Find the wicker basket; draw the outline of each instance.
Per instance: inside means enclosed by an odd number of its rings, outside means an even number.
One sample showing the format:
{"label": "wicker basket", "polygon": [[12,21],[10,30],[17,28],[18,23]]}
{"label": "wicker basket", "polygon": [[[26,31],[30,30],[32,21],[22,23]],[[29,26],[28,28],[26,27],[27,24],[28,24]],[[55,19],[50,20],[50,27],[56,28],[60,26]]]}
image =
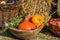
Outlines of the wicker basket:
{"label": "wicker basket", "polygon": [[[22,6],[22,10],[20,11],[22,13],[22,16],[26,16],[30,14],[30,15],[34,15],[35,13],[40,13],[41,15],[44,16],[45,21],[43,25],[33,30],[18,30],[19,29],[13,28],[11,27],[9,28],[10,31],[15,36],[19,38],[22,38],[22,39],[30,39],[36,37],[38,33],[42,30],[43,27],[44,27],[44,25],[49,21],[50,18],[51,18],[51,15],[49,15],[50,14],[50,7],[51,7],[50,3],[48,5],[47,0],[40,0],[37,3],[41,4],[41,5],[38,6],[37,4],[34,6],[33,5],[36,3],[35,1],[38,1],[36,0],[34,1],[34,0],[32,1],[32,0],[29,0],[29,1],[28,0],[25,0],[24,2],[23,1],[21,6]],[[29,8],[29,6],[31,5],[31,8]],[[28,2],[31,1],[31,4]],[[45,12],[47,12],[47,16]],[[26,1],[28,1],[27,3]],[[25,10],[26,8],[27,10]],[[31,9],[30,11],[29,9]],[[45,2],[46,2],[46,5]],[[42,5],[42,4],[44,4]],[[37,5],[37,7],[36,6]],[[41,7],[43,7],[41,8]],[[36,9],[38,9],[36,10]],[[38,12],[38,11],[40,11]],[[35,2],[35,3],[34,3]],[[40,2],[40,3],[39,3]],[[28,7],[27,6],[28,6]],[[33,7],[32,6],[33,6]],[[37,8],[38,7],[38,8]],[[40,7],[40,8],[39,7]],[[31,8],[32,8],[32,9]]]}
{"label": "wicker basket", "polygon": [[29,31],[19,30],[14,28],[10,28],[10,32],[18,38],[22,39],[26,39],[27,40],[28,39],[35,38],[40,31],[43,27],[40,27],[34,30],[27,30]]}
{"label": "wicker basket", "polygon": [[[12,3],[0,4],[0,27],[4,26],[4,22],[9,20],[11,18],[18,15],[19,8],[20,4],[20,0],[15,3]],[[7,2],[7,0],[0,0],[0,2],[5,1]]]}
{"label": "wicker basket", "polygon": [[51,17],[49,17],[45,20],[47,20],[44,24],[37,28],[33,30],[19,30],[15,28],[11,27],[10,26],[9,30],[12,34],[18,38],[27,40],[30,39],[34,38],[33,39],[36,37],[37,37],[38,33],[42,30],[46,22],[48,22]]}

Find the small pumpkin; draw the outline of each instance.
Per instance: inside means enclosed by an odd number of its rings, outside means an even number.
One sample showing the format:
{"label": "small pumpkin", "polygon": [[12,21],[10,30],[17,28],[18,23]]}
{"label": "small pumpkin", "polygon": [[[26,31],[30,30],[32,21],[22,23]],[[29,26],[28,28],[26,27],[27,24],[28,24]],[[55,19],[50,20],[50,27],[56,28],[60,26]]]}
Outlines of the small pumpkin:
{"label": "small pumpkin", "polygon": [[32,22],[37,26],[41,25],[40,26],[44,23],[44,17],[43,16],[39,14],[35,14],[32,18]]}
{"label": "small pumpkin", "polygon": [[59,28],[60,26],[60,21],[57,21],[57,24]]}
{"label": "small pumpkin", "polygon": [[24,21],[20,24],[19,23],[18,29],[27,30],[35,29],[37,27],[32,23],[30,22],[30,18],[32,17],[28,16],[30,17],[26,17]]}
{"label": "small pumpkin", "polygon": [[48,27],[51,32],[58,36],[60,36],[60,18],[53,18],[51,19],[50,19],[49,23],[49,27]]}

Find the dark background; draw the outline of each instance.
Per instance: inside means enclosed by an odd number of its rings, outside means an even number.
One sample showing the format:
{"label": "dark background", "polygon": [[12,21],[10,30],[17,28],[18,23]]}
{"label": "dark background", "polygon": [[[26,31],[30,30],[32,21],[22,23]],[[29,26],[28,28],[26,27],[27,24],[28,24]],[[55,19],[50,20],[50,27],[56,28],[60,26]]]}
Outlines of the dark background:
{"label": "dark background", "polygon": [[[57,5],[56,5],[52,5],[52,7],[51,11],[54,12],[57,10]],[[57,13],[59,12],[56,12],[53,16],[52,14],[52,18],[56,18],[59,17]],[[54,0],[54,4],[55,2],[57,4],[58,2],[58,0]]]}

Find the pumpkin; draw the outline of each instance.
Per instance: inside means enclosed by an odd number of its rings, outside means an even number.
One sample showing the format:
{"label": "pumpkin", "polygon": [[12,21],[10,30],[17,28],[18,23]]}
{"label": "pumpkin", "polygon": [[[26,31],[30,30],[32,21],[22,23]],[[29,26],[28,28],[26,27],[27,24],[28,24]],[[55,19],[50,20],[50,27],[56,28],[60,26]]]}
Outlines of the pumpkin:
{"label": "pumpkin", "polygon": [[32,22],[37,26],[39,26],[43,25],[44,21],[44,17],[43,16],[39,14],[35,14],[32,18]]}
{"label": "pumpkin", "polygon": [[60,26],[60,21],[57,21],[57,24],[59,28]]}
{"label": "pumpkin", "polygon": [[50,19],[49,23],[49,27],[48,27],[51,32],[58,36],[60,36],[60,18],[53,18],[51,19]]}
{"label": "pumpkin", "polygon": [[28,16],[30,17],[26,17],[24,21],[20,24],[19,23],[18,29],[27,30],[35,29],[37,27],[32,23],[30,22],[30,18],[32,17]]}

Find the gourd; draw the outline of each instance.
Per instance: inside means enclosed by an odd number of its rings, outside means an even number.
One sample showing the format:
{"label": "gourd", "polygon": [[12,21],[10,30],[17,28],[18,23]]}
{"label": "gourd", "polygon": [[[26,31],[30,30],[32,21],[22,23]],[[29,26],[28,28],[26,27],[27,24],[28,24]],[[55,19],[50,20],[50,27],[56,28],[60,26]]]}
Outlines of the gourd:
{"label": "gourd", "polygon": [[36,26],[40,26],[43,25],[44,21],[44,17],[42,15],[36,14],[32,17],[32,21]]}
{"label": "gourd", "polygon": [[31,19],[30,15],[28,18],[27,16],[21,24],[19,24],[18,29],[27,30],[35,29],[37,27],[32,23],[30,21],[30,17]]}

